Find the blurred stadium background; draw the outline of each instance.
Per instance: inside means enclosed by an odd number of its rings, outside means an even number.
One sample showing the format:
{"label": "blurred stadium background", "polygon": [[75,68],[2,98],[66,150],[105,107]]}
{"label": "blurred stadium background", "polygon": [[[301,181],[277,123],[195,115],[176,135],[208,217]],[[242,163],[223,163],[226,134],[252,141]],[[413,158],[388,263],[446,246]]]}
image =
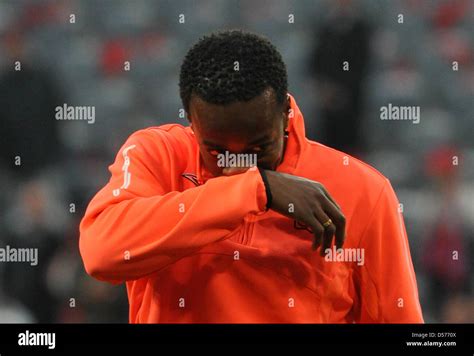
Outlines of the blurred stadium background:
{"label": "blurred stadium background", "polygon": [[[473,273],[474,203],[474,2],[470,0],[343,1],[291,0],[265,1],[244,0],[236,1],[70,0],[44,1],[0,0],[0,246],[39,247],[39,264],[35,267],[22,263],[0,263],[0,322],[128,322],[128,310],[125,287],[97,282],[85,274],[78,251],[78,224],[91,197],[108,179],[107,167],[128,135],[141,128],[171,122],[187,123],[178,114],[181,107],[178,90],[179,66],[188,48],[202,35],[218,29],[240,28],[266,35],[280,50],[288,67],[290,88],[304,114],[309,137],[362,158],[390,178],[402,204],[426,322],[474,322]],[[388,104],[421,106],[421,123],[380,120],[380,107]],[[64,104],[96,107],[96,123],[54,120],[54,107]],[[340,63],[349,60],[350,70],[342,75]],[[13,157],[20,154],[23,165],[15,166]],[[14,63],[21,60],[22,71],[14,71]],[[130,71],[124,71],[124,61],[130,61]],[[453,259],[453,251],[458,251],[458,259]]]}

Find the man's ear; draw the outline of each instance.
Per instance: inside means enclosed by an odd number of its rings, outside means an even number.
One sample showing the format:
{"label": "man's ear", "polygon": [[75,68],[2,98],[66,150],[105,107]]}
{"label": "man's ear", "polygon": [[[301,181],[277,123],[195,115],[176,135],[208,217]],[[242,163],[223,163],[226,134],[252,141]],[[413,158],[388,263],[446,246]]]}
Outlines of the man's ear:
{"label": "man's ear", "polygon": [[186,118],[189,123],[189,125],[191,128],[192,130],[193,128],[193,121],[191,117],[190,117],[188,112],[186,112]]}
{"label": "man's ear", "polygon": [[284,110],[285,115],[284,120],[284,125],[286,131],[288,128],[290,115],[291,113],[291,100],[289,94],[287,94],[287,99],[285,103],[285,112]]}

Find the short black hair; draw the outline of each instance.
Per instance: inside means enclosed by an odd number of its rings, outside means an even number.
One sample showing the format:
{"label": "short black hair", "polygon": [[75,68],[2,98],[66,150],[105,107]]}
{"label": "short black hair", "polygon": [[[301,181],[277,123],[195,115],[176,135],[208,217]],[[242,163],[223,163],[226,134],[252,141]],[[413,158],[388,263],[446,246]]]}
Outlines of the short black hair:
{"label": "short black hair", "polygon": [[274,45],[267,39],[259,35],[250,32],[239,30],[227,30],[210,34],[203,37],[190,49],[185,57],[181,67],[179,84],[180,94],[185,110],[189,113],[189,105],[192,95],[196,95],[208,103],[223,105],[239,101],[248,101],[262,94],[264,90],[270,87],[274,90],[278,103],[284,104],[287,93],[287,75],[286,66],[280,54]]}

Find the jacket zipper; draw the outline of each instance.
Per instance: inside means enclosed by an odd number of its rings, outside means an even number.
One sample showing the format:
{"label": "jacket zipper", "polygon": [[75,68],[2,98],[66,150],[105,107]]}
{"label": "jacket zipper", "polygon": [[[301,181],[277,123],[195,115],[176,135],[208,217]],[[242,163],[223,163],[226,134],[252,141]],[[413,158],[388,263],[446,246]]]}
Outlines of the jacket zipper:
{"label": "jacket zipper", "polygon": [[239,238],[239,243],[243,245],[248,245],[251,243],[255,218],[254,214],[249,214],[244,220],[243,224]]}

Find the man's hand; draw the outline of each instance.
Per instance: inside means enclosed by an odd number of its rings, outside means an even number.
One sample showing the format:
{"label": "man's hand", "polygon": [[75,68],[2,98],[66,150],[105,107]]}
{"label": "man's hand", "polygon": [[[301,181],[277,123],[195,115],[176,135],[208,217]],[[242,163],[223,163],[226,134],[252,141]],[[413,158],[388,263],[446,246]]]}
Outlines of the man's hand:
{"label": "man's hand", "polygon": [[339,206],[331,197],[322,184],[311,180],[283,173],[273,171],[265,170],[270,188],[273,198],[270,208],[288,217],[304,223],[311,228],[314,234],[313,250],[322,244],[320,255],[324,256],[325,250],[331,246],[332,239],[335,234],[336,248],[342,248],[345,237],[345,218]]}
{"label": "man's hand", "polygon": [[[312,229],[314,235],[313,248],[315,250],[322,244],[320,255],[324,256],[325,250],[331,246],[333,236],[335,235],[336,248],[342,248],[345,237],[345,218],[339,206],[330,195],[322,184],[308,179],[274,171],[266,170],[265,171],[273,198],[270,208],[296,221],[304,223]],[[243,173],[249,168],[228,168],[223,171],[223,175],[233,175]]]}

